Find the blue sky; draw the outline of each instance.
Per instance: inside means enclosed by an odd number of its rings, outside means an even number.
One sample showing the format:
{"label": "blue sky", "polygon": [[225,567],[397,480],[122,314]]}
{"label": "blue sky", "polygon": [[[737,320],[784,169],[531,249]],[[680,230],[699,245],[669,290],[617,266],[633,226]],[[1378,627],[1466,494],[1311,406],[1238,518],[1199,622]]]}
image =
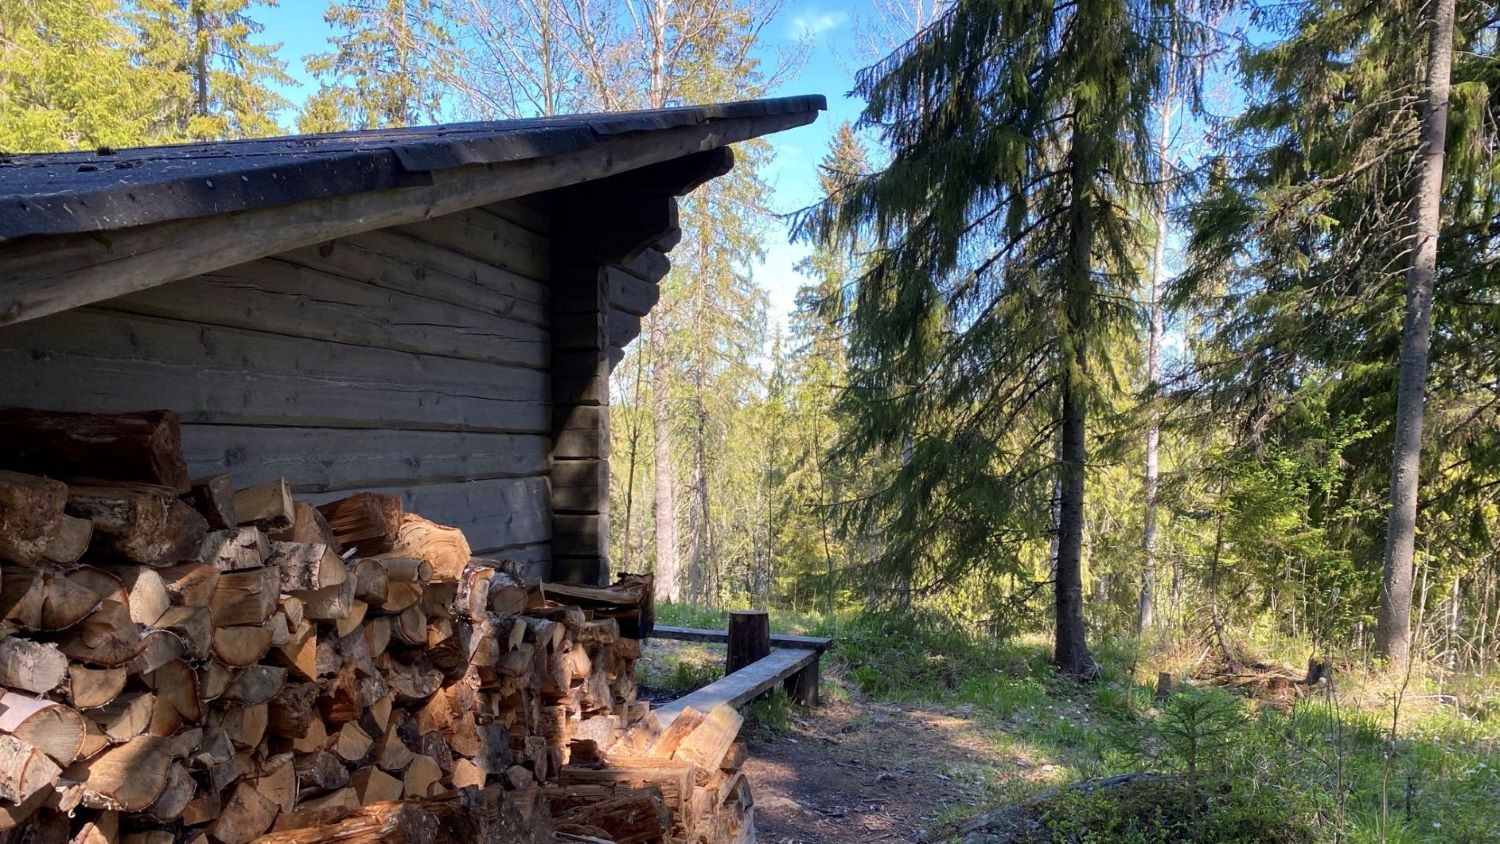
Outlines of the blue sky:
{"label": "blue sky", "polygon": [[[845,95],[853,87],[852,73],[863,62],[855,35],[856,22],[872,13],[868,0],[836,2],[792,0],[766,29],[762,53],[767,64],[774,63],[780,52],[801,42],[807,45],[806,61],[797,73],[788,76],[770,95],[824,94],[830,107],[814,124],[774,136],[775,159],[764,174],[773,188],[772,209],[785,214],[817,199],[816,165],[826,151],[833,130],[840,122],[856,119],[863,104]],[[266,26],[260,40],[281,43],[281,53],[298,85],[283,92],[292,102],[299,102],[317,87],[309,79],[301,63],[305,55],[327,50],[328,27],[322,19],[326,0],[282,0],[277,7],[257,7],[254,16]],[[773,312],[784,324],[802,280],[794,268],[807,252],[805,247],[788,243],[784,226],[778,224],[766,235],[766,258],[754,276],[770,297]],[[289,126],[293,121],[290,115],[282,121]]]}

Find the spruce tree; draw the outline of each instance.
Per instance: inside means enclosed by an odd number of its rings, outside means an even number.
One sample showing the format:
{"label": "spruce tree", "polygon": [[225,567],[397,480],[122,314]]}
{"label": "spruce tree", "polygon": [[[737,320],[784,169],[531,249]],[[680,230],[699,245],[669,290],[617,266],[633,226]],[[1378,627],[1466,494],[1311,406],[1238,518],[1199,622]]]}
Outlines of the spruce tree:
{"label": "spruce tree", "polygon": [[868,236],[874,245],[855,295],[851,317],[851,387],[846,397],[855,421],[842,448],[851,452],[894,447],[911,432],[910,458],[870,498],[863,519],[886,527],[877,563],[886,570],[921,569],[929,586],[978,567],[1020,569],[1019,549],[1045,539],[1052,476],[1061,474],[1054,661],[1065,673],[1089,677],[1096,669],[1086,647],[1082,599],[1083,525],[1091,410],[1114,388],[1107,347],[1136,323],[1130,301],[1143,238],[1132,209],[1149,207],[1153,144],[1149,118],[1178,20],[1171,0],[1081,0],[1075,3],[962,0],[893,55],[858,75],[856,91],[869,102],[860,122],[878,130],[892,157],[886,169],[859,180],[807,216],[807,230],[827,240]]}
{"label": "spruce tree", "polygon": [[333,51],[307,56],[306,66],[323,84],[303,108],[309,128],[333,125],[327,114],[336,112],[346,126],[361,129],[404,126],[438,121],[447,84],[456,72],[457,54],[437,0],[331,0],[323,19],[337,32],[332,38]]}
{"label": "spruce tree", "polygon": [[155,140],[149,116],[151,104],[146,95],[154,83],[150,70],[131,63],[131,34],[123,24],[117,0],[29,0],[0,4],[0,152],[33,152],[85,147],[141,145]]}
{"label": "spruce tree", "polygon": [[[292,84],[284,63],[277,55],[280,45],[254,41],[264,28],[251,14],[257,0],[135,0],[131,17],[137,32],[137,63],[159,74],[163,82],[152,94],[157,100],[158,132],[183,140],[211,140],[272,135],[280,130],[275,112],[290,104],[272,86]],[[259,0],[266,5],[277,5],[273,0]]]}
{"label": "spruce tree", "polygon": [[[1323,459],[1346,468],[1347,478],[1307,504],[1312,525],[1328,537],[1327,559],[1349,558],[1357,575],[1342,583],[1339,601],[1368,617],[1411,585],[1382,583],[1392,485],[1406,274],[1418,241],[1411,208],[1416,204],[1426,82],[1426,52],[1432,3],[1414,0],[1377,4],[1308,0],[1257,18],[1256,24],[1282,37],[1244,54],[1242,86],[1252,94],[1243,115],[1224,128],[1223,154],[1207,168],[1205,191],[1192,207],[1188,265],[1173,288],[1173,304],[1190,310],[1204,330],[1193,339],[1197,363],[1179,391],[1254,453],[1327,451]],[[1498,329],[1487,310],[1500,285],[1492,256],[1500,241],[1492,221],[1500,200],[1493,150],[1497,140],[1491,105],[1495,23],[1481,3],[1461,3],[1455,18],[1453,84],[1439,226],[1431,314],[1433,326],[1424,416],[1431,428],[1421,436],[1421,497],[1402,529],[1420,535],[1436,575],[1454,571],[1463,557],[1487,551],[1494,518],[1485,497],[1500,464],[1493,444],[1497,415],[1492,388],[1500,362],[1475,350],[1493,347]],[[1404,610],[1381,623],[1404,642]],[[1355,437],[1325,436],[1323,430],[1360,432]]]}

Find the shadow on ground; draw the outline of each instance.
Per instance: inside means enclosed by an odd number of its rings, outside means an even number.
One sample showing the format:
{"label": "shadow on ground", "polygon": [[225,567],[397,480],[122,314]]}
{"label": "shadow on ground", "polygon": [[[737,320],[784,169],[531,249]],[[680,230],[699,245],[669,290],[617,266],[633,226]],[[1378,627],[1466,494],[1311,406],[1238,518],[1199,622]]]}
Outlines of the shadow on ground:
{"label": "shadow on ground", "polygon": [[999,748],[994,736],[963,710],[838,701],[799,714],[789,734],[754,740],[744,769],[755,795],[758,839],[767,844],[840,844],[847,842],[915,841],[924,830],[953,812],[966,813],[991,801],[997,776],[1049,780],[1053,768]]}

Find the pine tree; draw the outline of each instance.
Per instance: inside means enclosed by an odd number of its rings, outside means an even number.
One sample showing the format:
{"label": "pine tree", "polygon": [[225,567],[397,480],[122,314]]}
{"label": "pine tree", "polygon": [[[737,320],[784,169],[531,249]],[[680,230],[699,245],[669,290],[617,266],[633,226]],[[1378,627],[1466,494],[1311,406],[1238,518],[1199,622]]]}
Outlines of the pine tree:
{"label": "pine tree", "polygon": [[323,83],[304,106],[308,126],[324,127],[333,124],[327,114],[337,113],[343,126],[361,129],[404,126],[438,121],[443,99],[456,72],[457,52],[437,0],[330,0],[324,19],[337,33],[332,37],[333,51],[306,56],[306,68]]}
{"label": "pine tree", "polygon": [[[181,140],[207,140],[274,135],[280,130],[275,112],[290,105],[272,86],[292,84],[278,55],[279,44],[263,44],[251,40],[265,29],[250,13],[256,0],[136,0],[131,17],[138,34],[137,63],[158,73],[163,83],[151,92],[157,100],[158,132]],[[259,0],[266,5],[276,5],[275,0]]]}
{"label": "pine tree", "polygon": [[155,140],[149,118],[150,104],[145,95],[153,85],[150,70],[131,63],[130,38],[115,0],[27,0],[0,4],[0,150],[11,152],[51,151],[71,148],[140,145]]}
{"label": "pine tree", "polygon": [[[939,567],[928,579],[939,581],[975,567],[1017,567],[1016,541],[1040,539],[1046,526],[1051,475],[1062,475],[1056,594],[1055,663],[1070,675],[1089,676],[1096,669],[1085,644],[1082,573],[1089,410],[1114,388],[1105,347],[1134,323],[1128,299],[1140,250],[1139,225],[1128,209],[1149,206],[1152,141],[1148,126],[1170,29],[1180,25],[1169,0],[1091,0],[1061,5],[990,0],[962,0],[887,60],[859,74],[856,90],[869,101],[861,123],[878,128],[892,156],[889,167],[858,182],[808,217],[809,230],[829,240],[866,234],[877,246],[859,283],[851,319],[851,392],[857,422],[843,447],[854,452],[893,447],[911,430],[911,458],[872,499],[866,521],[884,521],[893,540],[879,555],[884,568]],[[1060,461],[1053,462],[1055,436],[1061,437]]]}

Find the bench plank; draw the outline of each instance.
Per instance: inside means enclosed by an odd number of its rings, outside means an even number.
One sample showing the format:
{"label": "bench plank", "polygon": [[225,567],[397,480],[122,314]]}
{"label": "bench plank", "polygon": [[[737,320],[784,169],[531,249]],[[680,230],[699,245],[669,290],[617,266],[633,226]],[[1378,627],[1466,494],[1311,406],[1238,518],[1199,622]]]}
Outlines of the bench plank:
{"label": "bench plank", "polygon": [[737,709],[817,661],[820,655],[817,651],[804,649],[773,649],[770,655],[698,690],[675,700],[655,710],[663,728],[671,723],[683,709],[689,706],[701,712],[707,712],[717,705],[726,704]]}
{"label": "bench plank", "polygon": [[[694,641],[727,644],[729,634],[724,630],[676,627],[656,625],[652,634],[656,638],[684,641]],[[805,636],[773,633],[770,638],[773,648],[783,648],[807,650],[815,650],[821,653],[829,649],[834,641],[830,638]]]}

